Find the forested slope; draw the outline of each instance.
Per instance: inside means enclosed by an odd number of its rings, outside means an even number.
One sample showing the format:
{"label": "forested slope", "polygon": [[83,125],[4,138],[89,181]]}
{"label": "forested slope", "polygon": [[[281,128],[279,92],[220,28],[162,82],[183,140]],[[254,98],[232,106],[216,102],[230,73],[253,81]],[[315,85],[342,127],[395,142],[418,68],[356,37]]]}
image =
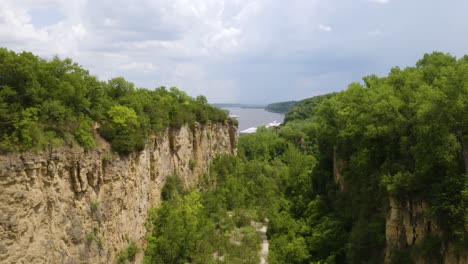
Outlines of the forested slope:
{"label": "forested slope", "polygon": [[[425,55],[415,66],[404,69],[393,68],[387,77],[368,76],[364,78],[364,84],[352,83],[348,89],[323,102],[316,110],[309,132],[310,138],[317,142],[318,154],[323,165],[316,168],[316,176],[322,170],[333,174],[342,191],[339,195],[346,199],[330,199],[349,227],[348,249],[347,258],[357,260],[370,257],[371,252],[384,247],[384,229],[385,219],[390,210],[389,199],[402,208],[415,207],[418,203],[426,204],[428,208],[424,213],[425,222],[429,229],[413,239],[410,243],[399,243],[396,250],[390,248],[387,237],[387,258],[404,263],[409,254],[414,258],[425,257],[441,261],[451,243],[466,255],[467,245],[467,199],[468,147],[466,143],[468,124],[468,56],[457,60],[448,54],[434,53]],[[387,225],[387,235],[391,232]],[[416,228],[415,219],[412,228]],[[290,113],[289,120],[294,119]]]}
{"label": "forested slope", "polygon": [[[427,54],[413,67],[392,69],[386,77],[369,76],[363,78],[363,83],[353,83],[343,92],[309,99],[297,105],[286,114],[286,125],[277,132],[260,128],[256,134],[241,136],[238,156],[222,156],[215,160],[208,174],[203,176],[196,191],[184,190],[175,177],[168,181],[163,192],[164,203],[150,212],[145,259],[146,263],[257,263],[259,239],[249,221],[268,221],[268,238],[270,242],[269,263],[464,263],[468,260],[468,135],[468,55],[459,59],[444,53]],[[149,135],[170,127],[176,128],[186,124],[226,121],[226,113],[208,105],[204,97],[191,98],[175,88],[150,90],[137,88],[120,77],[103,83],[70,60],[43,60],[30,53],[17,54],[0,48],[0,152],[35,150],[58,146],[78,144],[86,148],[94,148],[95,130],[112,143],[114,150],[125,153],[141,149]],[[128,261],[124,251],[120,261]],[[198,166],[192,161],[190,167]]]}
{"label": "forested slope", "polygon": [[[271,130],[259,129],[257,134],[240,136],[238,157],[221,157],[215,161],[209,176],[199,187],[204,190],[203,212],[215,233],[229,235],[231,229],[223,224],[230,216],[230,212],[250,212],[247,219],[261,220],[269,218],[268,238],[270,242],[269,263],[393,263],[466,263],[468,254],[468,178],[467,174],[468,86],[468,56],[458,59],[446,54],[434,53],[425,55],[415,66],[403,69],[393,68],[387,77],[367,76],[362,84],[353,82],[346,90],[336,94],[310,100],[311,104],[300,106],[286,115],[288,122],[278,133]],[[149,248],[148,257],[164,250],[156,245]],[[193,251],[200,253],[205,247],[200,243]],[[210,254],[218,249],[215,245],[208,250]],[[184,255],[186,259],[195,263],[194,258]],[[159,217],[165,217],[165,211],[159,211]],[[200,229],[201,234],[214,234]],[[154,236],[162,235],[153,231]]]}
{"label": "forested slope", "polygon": [[298,101],[290,101],[273,103],[266,106],[265,109],[266,111],[278,113],[288,113],[285,122],[289,120],[298,120],[298,119],[302,120],[307,119],[312,117],[314,113],[315,107],[319,105],[322,101],[331,97],[336,93],[327,94],[316,96]]}
{"label": "forested slope", "polygon": [[120,76],[105,82],[101,81],[80,66],[69,59],[62,60],[56,57],[51,60],[46,60],[27,52],[17,53],[0,48],[0,151],[5,152],[43,149],[57,146],[78,144],[85,148],[93,148],[95,144],[93,133],[93,127],[106,139],[111,142],[114,150],[124,153],[142,149],[146,140],[151,133],[171,127],[177,128],[186,123],[191,124],[198,122],[203,124],[209,121],[221,122],[227,120],[227,114],[223,111],[210,106],[204,96],[200,96],[195,99],[174,87],[167,91],[163,86],[154,90],[136,89],[134,85]]}
{"label": "forested slope", "polygon": [[279,102],[270,104],[265,107],[265,110],[270,112],[279,113],[285,113],[298,102],[296,101],[287,101],[285,102]]}
{"label": "forested slope", "polygon": [[296,120],[297,121],[301,120],[305,120],[313,118],[316,109],[319,104],[326,99],[330,98],[337,94],[335,93],[326,94],[317,96],[299,101],[293,105],[289,108],[285,117],[285,122]]}
{"label": "forested slope", "polygon": [[[415,66],[404,69],[393,68],[387,77],[368,76],[364,78],[364,84],[352,83],[348,89],[322,102],[316,109],[305,131],[307,145],[316,147],[316,156],[319,161],[312,175],[314,191],[327,199],[328,203],[344,225],[347,235],[345,251],[347,262],[356,263],[362,260],[379,260],[383,254],[383,249],[387,245],[387,260],[407,264],[410,259],[429,259],[442,262],[450,247],[465,255],[467,250],[468,191],[467,187],[468,159],[467,132],[468,126],[468,56],[457,60],[448,54],[434,53],[425,55]],[[400,208],[409,208],[418,204],[428,205],[422,220],[426,226],[424,233],[404,238],[411,242],[390,245],[384,234],[392,232],[385,222],[390,210],[390,200]],[[337,192],[324,186],[323,181],[330,180],[331,174],[341,190]],[[290,121],[301,120],[290,113],[285,118]],[[413,219],[413,228],[422,228],[415,225],[417,220]]]}

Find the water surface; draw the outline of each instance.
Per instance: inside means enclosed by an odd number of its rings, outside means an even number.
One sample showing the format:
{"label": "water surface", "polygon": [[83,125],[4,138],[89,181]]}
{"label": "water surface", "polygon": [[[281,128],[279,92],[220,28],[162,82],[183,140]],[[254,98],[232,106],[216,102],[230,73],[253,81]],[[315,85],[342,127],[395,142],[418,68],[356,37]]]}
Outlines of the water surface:
{"label": "water surface", "polygon": [[238,130],[239,132],[252,127],[257,127],[262,126],[275,121],[282,123],[284,119],[284,115],[282,114],[268,112],[263,109],[253,108],[228,107],[223,109],[229,110],[231,114],[239,116],[238,120],[239,122],[239,126]]}

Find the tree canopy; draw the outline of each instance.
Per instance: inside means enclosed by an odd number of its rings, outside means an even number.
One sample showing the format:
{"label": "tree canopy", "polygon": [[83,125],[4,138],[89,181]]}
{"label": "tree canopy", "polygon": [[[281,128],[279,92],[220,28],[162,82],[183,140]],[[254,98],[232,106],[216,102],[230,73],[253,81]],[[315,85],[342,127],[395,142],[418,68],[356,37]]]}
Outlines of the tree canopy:
{"label": "tree canopy", "polygon": [[3,48],[0,51],[0,152],[38,150],[56,146],[78,144],[87,149],[95,147],[94,134],[95,128],[106,139],[111,142],[113,149],[121,153],[126,153],[142,149],[150,133],[159,132],[169,127],[177,128],[185,124],[216,122],[223,122],[227,120],[227,113],[209,105],[204,97],[191,98],[184,92],[174,87],[167,90],[164,86],[151,90],[140,88],[120,77],[105,81],[101,81],[70,59],[61,59],[56,57],[48,61],[28,52],[16,53]]}
{"label": "tree canopy", "polygon": [[265,107],[265,110],[270,112],[279,113],[285,113],[291,109],[296,103],[297,105],[297,101],[288,101],[284,102],[279,102],[270,104]]}
{"label": "tree canopy", "polygon": [[[439,230],[423,238],[419,245],[409,245],[393,256],[392,263],[412,263],[412,259],[426,259],[430,263],[439,263],[448,244],[457,251],[466,253],[468,217],[467,131],[468,127],[468,56],[457,59],[451,55],[436,52],[424,56],[413,68],[393,68],[386,77],[365,76],[362,83],[353,83],[345,90],[336,94],[308,99],[293,107],[286,115],[287,123],[278,131],[259,128],[256,134],[240,136],[238,156],[223,156],[214,161],[209,174],[200,182],[206,219],[216,227],[208,233],[200,225],[197,230],[205,234],[218,234],[223,231],[230,237],[226,224],[234,213],[237,218],[249,211],[247,220],[261,221],[268,217],[269,263],[383,263],[386,238],[385,227],[390,198],[404,208],[418,201],[427,204],[425,215]],[[199,248],[188,258],[185,251],[179,251],[180,256],[193,263],[198,263],[195,258],[201,252]],[[148,250],[147,255],[164,252],[163,247]],[[221,252],[229,255],[235,248],[223,248]],[[208,250],[209,255],[221,248],[216,246]],[[203,261],[219,262],[211,257]],[[169,190],[177,190],[169,184]]]}

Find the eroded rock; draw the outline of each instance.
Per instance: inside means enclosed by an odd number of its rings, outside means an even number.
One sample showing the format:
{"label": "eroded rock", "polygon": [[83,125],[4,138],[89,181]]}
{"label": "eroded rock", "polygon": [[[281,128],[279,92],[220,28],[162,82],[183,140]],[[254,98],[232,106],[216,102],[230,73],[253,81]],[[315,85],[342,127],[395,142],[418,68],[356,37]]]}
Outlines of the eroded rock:
{"label": "eroded rock", "polygon": [[[0,263],[113,263],[114,256],[132,240],[142,245],[145,235],[145,225],[148,209],[160,203],[160,192],[167,176],[178,175],[186,186],[195,186],[200,175],[208,172],[211,160],[218,154],[229,154],[237,152],[237,137],[236,128],[226,124],[219,123],[191,128],[185,126],[180,129],[153,135],[141,152],[123,156],[111,154],[107,148],[87,152],[78,148],[61,148],[39,153],[16,153],[0,156]],[[141,259],[141,251],[137,258],[137,264]]]}

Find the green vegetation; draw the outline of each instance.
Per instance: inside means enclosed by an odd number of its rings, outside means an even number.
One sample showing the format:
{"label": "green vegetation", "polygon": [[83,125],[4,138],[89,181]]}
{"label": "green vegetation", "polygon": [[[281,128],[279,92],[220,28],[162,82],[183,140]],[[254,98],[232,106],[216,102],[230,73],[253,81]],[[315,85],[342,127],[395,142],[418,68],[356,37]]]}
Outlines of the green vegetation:
{"label": "green vegetation", "polygon": [[90,205],[91,212],[93,213],[97,211],[99,207],[99,202],[97,201],[92,201]]}
{"label": "green vegetation", "polygon": [[217,202],[220,198],[220,194],[210,191],[202,193],[196,189],[190,192],[184,192],[180,180],[173,180],[177,177],[170,177],[166,183],[165,199],[160,208],[151,210],[148,224],[147,247],[143,263],[216,263],[220,262],[231,263],[248,263],[255,264],[259,262],[258,255],[258,236],[255,229],[250,226],[250,220],[254,217],[243,211],[228,212],[226,204],[221,201]]}
{"label": "green vegetation", "polygon": [[290,106],[285,117],[285,122],[296,120],[297,121],[302,120],[307,120],[313,118],[317,106],[323,101],[330,98],[337,93],[328,94],[317,96],[299,101],[294,104]]}
{"label": "green vegetation", "polygon": [[270,104],[265,107],[265,110],[270,112],[279,113],[285,113],[289,111],[294,105],[298,103],[297,101],[288,101],[284,102],[279,102]]}
{"label": "green vegetation", "polygon": [[[383,263],[385,240],[385,220],[391,198],[404,207],[423,201],[428,205],[427,216],[438,229],[416,246],[400,249],[393,257],[393,263],[410,263],[413,257],[442,261],[442,251],[449,244],[457,250],[466,252],[468,241],[468,92],[468,55],[459,59],[443,53],[426,54],[414,67],[392,69],[387,77],[370,76],[363,78],[363,83],[351,83],[346,91],[303,100],[294,105],[286,114],[286,124],[278,133],[260,127],[256,134],[241,136],[238,156],[220,156],[213,163],[209,175],[203,176],[196,190],[184,190],[178,176],[169,177],[162,192],[163,203],[159,209],[151,210],[150,214],[144,263],[258,263],[259,236],[250,221],[261,222],[268,218],[269,263]],[[77,144],[87,149],[95,148],[94,133],[98,133],[110,142],[114,150],[122,154],[140,150],[150,134],[171,127],[229,121],[225,112],[208,105],[205,97],[191,98],[177,88],[139,89],[120,77],[102,83],[69,59],[43,60],[30,53],[15,53],[0,48],[0,152],[34,150]],[[94,240],[102,250],[103,244],[96,228],[85,237],[89,245]],[[130,262],[137,249],[129,246],[118,258]],[[91,212],[98,217],[99,204],[91,202]],[[110,160],[112,156],[104,153],[102,160]],[[197,164],[193,161],[188,165],[193,169]]]}
{"label": "green vegetation", "polygon": [[[398,250],[393,256],[393,263],[411,263],[414,256],[439,261],[443,250],[450,242],[458,251],[466,252],[468,237],[468,144],[468,56],[458,59],[446,54],[435,53],[426,55],[415,66],[404,69],[393,68],[387,77],[367,76],[362,84],[354,83],[346,90],[336,94],[306,100],[289,111],[286,116],[287,123],[278,133],[260,128],[256,134],[240,136],[238,156],[221,156],[213,162],[210,173],[201,180],[199,189],[182,196],[179,191],[152,213],[145,263],[220,263],[213,255],[234,256],[237,248],[226,237],[239,237],[239,231],[232,226],[247,230],[249,220],[269,219],[268,237],[270,244],[269,263],[383,263],[385,242],[385,218],[389,209],[389,198],[394,199],[404,207],[423,200],[428,206],[427,216],[439,229],[416,246]],[[256,249],[253,237],[242,253],[248,264]],[[224,259],[226,263],[238,263],[234,261]],[[338,173],[341,181],[335,182]]]}
{"label": "green vegetation", "polygon": [[324,100],[330,98],[337,93],[328,94],[317,96],[299,101],[290,101],[273,103],[266,106],[265,109],[267,111],[277,113],[287,113],[285,121],[286,122],[294,120],[304,120],[312,118],[315,112],[315,108]]}
{"label": "green vegetation", "polygon": [[88,233],[86,236],[86,240],[88,245],[92,243],[96,238],[95,234],[93,233]]}
{"label": "green vegetation", "polygon": [[104,245],[102,238],[99,235],[99,230],[97,227],[93,227],[92,231],[86,235],[86,242],[89,247],[94,240],[99,249],[103,249]]}
{"label": "green vegetation", "polygon": [[203,95],[194,99],[174,87],[167,90],[163,87],[152,90],[135,88],[133,84],[120,77],[104,82],[100,81],[86,70],[69,59],[62,60],[57,57],[49,61],[40,58],[28,52],[17,53],[0,48],[0,152],[35,150],[41,150],[51,147],[76,144],[90,150],[96,146],[94,135],[95,130],[111,143],[114,150],[120,153],[127,153],[142,149],[149,135],[169,127],[177,128],[185,124],[192,125],[196,122],[203,124],[210,122],[223,122],[227,120],[227,114],[223,111],[210,106]]}
{"label": "green vegetation", "polygon": [[189,162],[189,167],[191,171],[192,169],[192,171],[196,168],[197,164],[197,161],[192,159],[190,159]]}
{"label": "green vegetation", "polygon": [[117,264],[123,264],[130,263],[134,262],[136,255],[138,251],[138,248],[135,242],[133,241],[131,241],[128,246],[117,254],[116,261]]}

